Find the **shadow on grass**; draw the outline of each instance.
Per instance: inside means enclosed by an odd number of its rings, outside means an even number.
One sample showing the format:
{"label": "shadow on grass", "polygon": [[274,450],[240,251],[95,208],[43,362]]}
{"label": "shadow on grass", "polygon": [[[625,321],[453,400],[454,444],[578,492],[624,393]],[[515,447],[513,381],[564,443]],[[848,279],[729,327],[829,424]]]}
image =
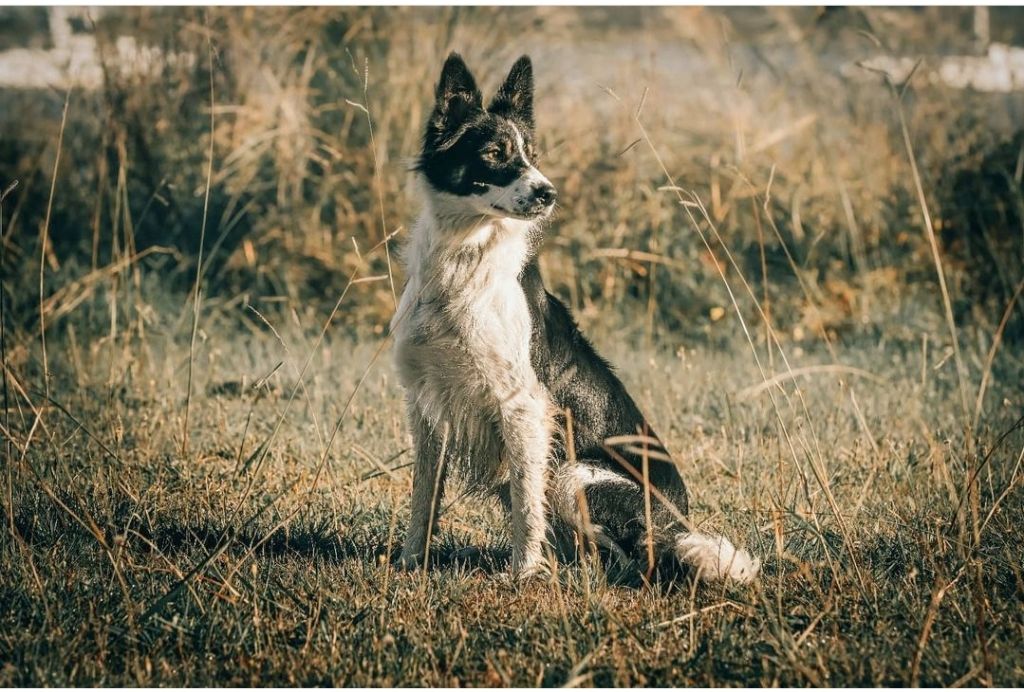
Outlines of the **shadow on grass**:
{"label": "shadow on grass", "polygon": [[[213,522],[183,522],[161,518],[147,525],[124,518],[101,528],[107,546],[117,546],[137,556],[188,556],[201,559],[217,551],[239,558],[250,552],[259,559],[291,558],[301,561],[337,564],[352,561],[374,566],[398,560],[404,530],[399,526],[389,540],[388,532],[380,528],[388,525],[387,520],[358,523],[344,534],[325,523],[280,528],[269,533],[260,527],[226,528]],[[489,546],[467,545],[463,536],[445,530],[432,541],[427,569],[448,572],[475,573],[492,576],[508,572],[511,560],[511,549],[498,538]],[[15,527],[23,542],[36,549],[46,550],[62,544],[76,550],[92,545],[99,549],[95,536],[64,513],[48,512],[44,520],[39,513],[20,512],[15,517]],[[600,568],[609,585],[640,589],[646,582],[671,591],[690,588],[689,572],[668,556],[663,556],[648,580],[645,560],[616,560],[606,553],[600,553]],[[560,569],[578,570],[583,559],[594,563],[592,556],[583,557],[576,551],[561,549],[554,555]]]}

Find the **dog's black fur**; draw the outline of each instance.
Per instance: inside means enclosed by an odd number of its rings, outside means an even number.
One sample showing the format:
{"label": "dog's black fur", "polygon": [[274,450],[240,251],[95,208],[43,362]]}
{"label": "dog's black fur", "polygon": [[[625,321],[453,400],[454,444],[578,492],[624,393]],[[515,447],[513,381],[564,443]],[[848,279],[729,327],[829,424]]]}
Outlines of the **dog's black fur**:
{"label": "dog's black fur", "polygon": [[[532,325],[531,360],[538,377],[548,390],[560,411],[570,414],[573,440],[564,440],[565,445],[572,444],[576,459],[621,475],[633,482],[633,486],[590,485],[585,494],[591,521],[604,527],[605,533],[630,555],[639,559],[645,547],[641,544],[645,538],[643,485],[636,479],[643,477],[644,455],[639,444],[613,447],[614,456],[605,441],[618,436],[642,435],[658,440],[656,435],[607,361],[600,356],[579,329],[567,306],[545,289],[536,256],[525,267],[520,280],[530,308]],[[667,454],[660,444],[654,443],[647,454],[648,475],[652,487],[685,516],[689,510],[685,484],[674,464],[660,457]],[[679,527],[675,516],[658,497],[651,498],[656,539],[667,538]]]}

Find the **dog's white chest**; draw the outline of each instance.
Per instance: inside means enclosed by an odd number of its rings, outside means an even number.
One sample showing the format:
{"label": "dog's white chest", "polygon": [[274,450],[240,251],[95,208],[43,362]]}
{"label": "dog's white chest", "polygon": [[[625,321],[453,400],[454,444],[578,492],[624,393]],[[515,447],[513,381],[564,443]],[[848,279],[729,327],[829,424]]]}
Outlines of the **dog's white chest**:
{"label": "dog's white chest", "polygon": [[466,291],[458,302],[449,306],[449,312],[461,312],[456,321],[471,351],[481,354],[490,354],[496,361],[494,365],[504,362],[512,368],[529,359],[530,317],[524,294],[516,273],[511,273],[507,267],[494,266],[489,273],[489,280],[476,282],[470,281]]}
{"label": "dog's white chest", "polygon": [[439,257],[409,257],[410,275],[393,326],[396,342],[396,363],[403,385],[409,389],[422,414],[436,424],[454,418],[453,423],[460,424],[468,419],[495,416],[502,401],[535,379],[530,363],[531,316],[518,276],[527,257],[527,234],[517,227],[484,227],[466,238],[457,251],[444,253]]}

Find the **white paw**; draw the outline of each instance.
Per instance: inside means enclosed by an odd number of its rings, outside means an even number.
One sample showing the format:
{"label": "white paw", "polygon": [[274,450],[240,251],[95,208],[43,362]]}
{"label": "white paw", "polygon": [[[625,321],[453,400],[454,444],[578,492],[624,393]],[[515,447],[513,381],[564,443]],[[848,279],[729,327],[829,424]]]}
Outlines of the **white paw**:
{"label": "white paw", "polygon": [[513,563],[511,571],[512,578],[517,582],[521,584],[534,581],[546,580],[551,577],[551,569],[547,562],[541,557],[518,564]]}

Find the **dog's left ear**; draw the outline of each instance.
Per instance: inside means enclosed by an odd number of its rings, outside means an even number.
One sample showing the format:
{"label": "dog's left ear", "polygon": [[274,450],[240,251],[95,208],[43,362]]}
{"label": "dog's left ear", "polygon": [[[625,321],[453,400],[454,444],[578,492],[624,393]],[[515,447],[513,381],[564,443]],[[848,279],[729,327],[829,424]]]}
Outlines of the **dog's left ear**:
{"label": "dog's left ear", "polygon": [[534,126],[533,101],[534,86],[531,59],[524,54],[513,65],[507,77],[488,107],[488,111],[494,114],[517,119],[525,124],[532,130]]}

